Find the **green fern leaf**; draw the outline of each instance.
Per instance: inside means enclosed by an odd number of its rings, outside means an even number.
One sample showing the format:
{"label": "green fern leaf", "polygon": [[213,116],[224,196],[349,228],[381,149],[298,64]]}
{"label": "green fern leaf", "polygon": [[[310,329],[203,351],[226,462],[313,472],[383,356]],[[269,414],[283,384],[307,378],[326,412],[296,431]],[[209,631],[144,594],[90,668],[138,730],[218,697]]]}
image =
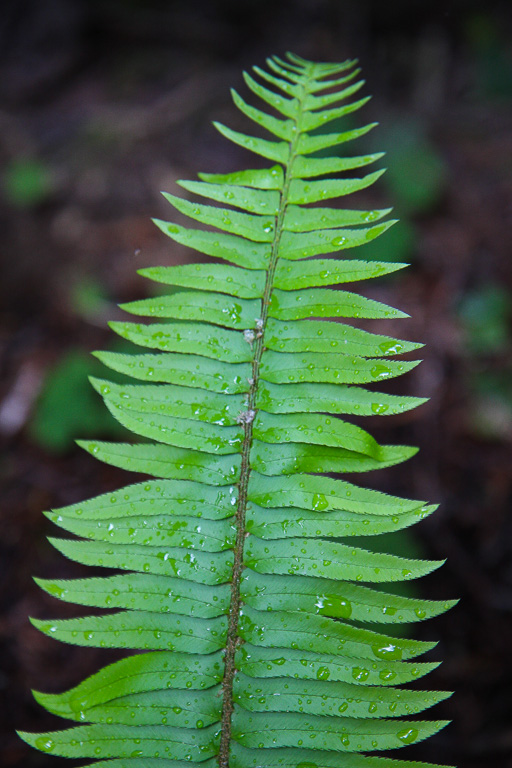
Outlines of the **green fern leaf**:
{"label": "green fern leaf", "polygon": [[422,500],[394,497],[325,475],[372,470],[400,463],[415,455],[417,448],[380,444],[370,433],[339,416],[403,413],[424,400],[381,393],[374,385],[410,371],[417,363],[394,358],[422,345],[362,330],[338,319],[404,318],[405,313],[336,286],[386,275],[406,265],[324,256],[359,246],[385,233],[395,221],[385,219],[391,209],[367,211],[325,207],[321,203],[368,187],[383,171],[365,173],[359,178],[331,178],[334,173],[365,168],[382,155],[338,157],[339,146],[366,133],[373,125],[331,133],[328,124],[362,108],[367,98],[345,102],[363,87],[354,62],[316,64],[289,53],[285,60],[274,57],[244,80],[263,110],[233,92],[234,104],[266,137],[247,135],[216,123],[223,136],[273,163],[270,167],[223,174],[200,174],[200,180],[179,182],[184,189],[209,203],[164,194],[173,208],[209,230],[155,221],[166,236],[220,261],[144,269],[142,275],[172,288],[168,294],[123,305],[125,311],[156,322],[114,322],[113,331],[148,351],[134,354],[96,353],[106,366],[135,380],[127,385],[93,378],[92,384],[117,420],[146,441],[132,444],[86,441],[78,443],[99,460],[154,478],[47,514],[54,523],[78,539],[52,538],[52,544],[72,561],[118,570],[113,576],[68,580],[36,580],[42,589],[61,600],[110,611],[99,616],[32,622],[42,632],[67,643],[144,651],[111,664],[64,694],[33,694],[44,708],[77,724],[66,730],[20,736],[43,753],[94,760],[99,768],[181,768],[193,761],[207,768],[338,768],[391,768],[428,765],[362,754],[397,748],[428,738],[446,723],[414,717],[450,694],[399,687],[427,675],[438,663],[415,661],[435,644],[397,636],[392,627],[436,616],[455,604],[400,596],[374,586],[418,578],[442,564],[399,556],[356,545],[351,537],[372,537],[409,527],[436,510]]}

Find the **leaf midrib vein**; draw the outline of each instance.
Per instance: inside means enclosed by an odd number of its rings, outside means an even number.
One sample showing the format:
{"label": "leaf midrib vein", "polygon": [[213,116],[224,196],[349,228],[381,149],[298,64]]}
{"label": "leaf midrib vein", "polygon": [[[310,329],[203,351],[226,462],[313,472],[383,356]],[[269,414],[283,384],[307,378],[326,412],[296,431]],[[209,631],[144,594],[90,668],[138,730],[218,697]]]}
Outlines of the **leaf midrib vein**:
{"label": "leaf midrib vein", "polygon": [[[238,501],[235,519],[237,531],[231,587],[231,597],[225,653],[225,669],[222,687],[223,691],[223,703],[221,721],[221,732],[218,759],[219,768],[229,768],[229,754],[231,739],[231,721],[234,707],[233,696],[233,685],[236,672],[235,663],[235,654],[240,641],[238,630],[240,614],[240,585],[244,566],[243,561],[244,542],[247,534],[245,522],[250,471],[250,453],[252,445],[253,427],[254,419],[243,425],[244,431]],[[291,181],[291,172],[301,131],[300,124],[302,113],[302,103],[307,92],[304,81],[300,87],[297,115],[294,121],[296,128],[294,136],[289,145],[289,153],[276,221],[275,230],[262,300],[261,321],[261,335],[255,339],[250,386],[247,401],[247,411],[257,411],[256,398],[259,382],[259,370],[264,347],[264,338],[280,243],[288,200],[288,194]]]}

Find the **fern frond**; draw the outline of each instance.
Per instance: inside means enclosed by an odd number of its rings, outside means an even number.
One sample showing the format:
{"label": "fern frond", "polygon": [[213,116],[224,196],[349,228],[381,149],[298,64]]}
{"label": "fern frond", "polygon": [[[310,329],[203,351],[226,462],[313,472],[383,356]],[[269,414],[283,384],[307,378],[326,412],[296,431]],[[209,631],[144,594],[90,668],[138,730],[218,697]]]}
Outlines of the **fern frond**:
{"label": "fern frond", "polygon": [[380,630],[437,616],[454,604],[394,595],[388,585],[426,575],[442,563],[391,555],[351,537],[375,537],[411,526],[436,510],[422,500],[397,498],[326,474],[366,471],[402,463],[417,452],[412,446],[381,445],[368,431],[347,421],[345,416],[404,413],[424,400],[378,392],[378,382],[407,373],[418,363],[395,358],[422,345],[362,330],[338,319],[404,318],[406,313],[337,286],[375,278],[406,266],[326,255],[363,245],[392,227],[388,209],[366,211],[327,207],[321,203],[373,185],[384,171],[363,172],[359,178],[335,178],[331,175],[372,165],[382,154],[339,157],[339,146],[365,134],[372,126],[333,132],[329,125],[366,105],[367,97],[349,101],[364,86],[354,62],[316,64],[289,53],[285,60],[274,57],[244,79],[258,107],[233,91],[234,104],[255,126],[256,136],[215,124],[223,136],[273,163],[270,167],[223,174],[204,173],[180,186],[204,202],[164,194],[171,207],[200,225],[187,227],[163,220],[155,222],[169,238],[220,261],[140,270],[145,277],[172,287],[168,294],[123,305],[126,312],[155,322],[114,322],[110,326],[120,336],[147,350],[134,354],[96,353],[106,366],[135,380],[127,385],[94,378],[92,384],[117,420],[146,441],[132,444],[85,441],[78,443],[99,460],[152,478],[90,500],[47,513],[51,521],[79,539],[51,539],[60,552],[79,563],[119,570],[112,576],[70,580],[37,580],[42,589],[59,599],[112,612],[64,620],[32,620],[41,631],[66,643],[143,651],[108,666],[64,694],[35,693],[36,700],[51,712],[78,724],[67,730],[21,736],[39,750],[62,756],[99,759],[99,768],[182,768],[191,762],[222,768],[410,768],[428,765],[362,754],[406,746],[435,734],[446,722],[415,718],[450,694],[398,687],[427,675],[438,663],[415,660],[436,645]]}

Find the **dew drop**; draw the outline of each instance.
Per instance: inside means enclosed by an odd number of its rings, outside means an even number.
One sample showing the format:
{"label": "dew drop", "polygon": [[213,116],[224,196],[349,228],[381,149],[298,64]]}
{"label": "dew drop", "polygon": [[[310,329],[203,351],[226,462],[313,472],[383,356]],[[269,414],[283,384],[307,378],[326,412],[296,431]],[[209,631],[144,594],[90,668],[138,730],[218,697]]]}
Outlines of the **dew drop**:
{"label": "dew drop", "polygon": [[388,342],[384,342],[379,345],[379,349],[385,354],[399,354],[403,349],[403,345],[397,342],[390,341]]}
{"label": "dew drop", "polygon": [[408,728],[410,729],[405,729],[397,733],[397,738],[405,744],[410,744],[414,742],[417,738],[419,734],[418,730],[414,728]]}
{"label": "dew drop", "polygon": [[396,676],[396,673],[393,671],[388,669],[384,669],[379,672],[379,676],[381,680],[385,681],[389,681],[393,680]]}
{"label": "dew drop", "polygon": [[352,672],[352,676],[354,680],[359,681],[364,681],[368,678],[369,674],[369,670],[365,668],[353,667]]}
{"label": "dew drop", "polygon": [[312,501],[312,505],[313,509],[319,511],[325,511],[328,507],[328,502],[324,494],[318,493],[314,493]]}
{"label": "dew drop", "polygon": [[58,584],[51,584],[46,586],[46,590],[52,595],[57,597],[61,597],[64,594],[65,590],[57,585]]}
{"label": "dew drop", "polygon": [[51,752],[55,746],[55,742],[51,739],[43,736],[35,739],[35,744],[36,748],[44,752]]}
{"label": "dew drop", "polygon": [[373,378],[379,380],[385,379],[389,377],[392,372],[389,367],[382,364],[377,364],[371,368],[370,372]]}
{"label": "dew drop", "polygon": [[376,657],[381,659],[388,660],[400,660],[402,657],[402,653],[401,649],[394,644],[390,643],[389,644],[380,646],[372,646],[372,650]]}

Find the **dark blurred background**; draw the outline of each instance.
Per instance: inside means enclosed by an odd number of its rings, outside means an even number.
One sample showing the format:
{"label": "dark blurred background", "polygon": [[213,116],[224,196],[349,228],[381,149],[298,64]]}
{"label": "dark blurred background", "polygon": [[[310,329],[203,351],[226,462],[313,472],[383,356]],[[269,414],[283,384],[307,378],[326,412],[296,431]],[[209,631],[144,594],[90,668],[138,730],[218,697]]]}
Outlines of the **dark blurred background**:
{"label": "dark blurred background", "polygon": [[126,474],[97,463],[73,444],[74,437],[123,437],[87,383],[87,375],[103,373],[88,352],[116,345],[105,323],[121,316],[116,303],[148,295],[153,288],[135,274],[138,268],[190,259],[191,255],[165,238],[150,222],[150,216],[171,216],[158,190],[176,191],[175,180],[204,170],[229,171],[258,162],[221,138],[210,125],[213,118],[242,126],[229,98],[229,85],[243,89],[241,70],[290,49],[308,58],[338,61],[358,56],[373,99],[356,120],[382,124],[350,154],[385,148],[389,170],[377,187],[353,199],[353,207],[393,204],[402,222],[386,236],[362,249],[357,255],[412,263],[406,272],[362,289],[366,295],[386,301],[413,315],[392,330],[405,337],[426,342],[423,364],[389,389],[432,398],[428,404],[405,416],[379,420],[370,427],[382,442],[407,442],[421,447],[421,454],[402,467],[355,481],[442,504],[437,514],[391,544],[399,551],[448,560],[446,566],[412,588],[431,598],[460,597],[461,603],[447,615],[414,630],[417,636],[441,640],[432,657],[445,660],[425,685],[457,691],[451,700],[437,707],[434,716],[453,719],[453,724],[434,739],[399,755],[469,768],[512,767],[512,516],[512,259],[512,7],[509,2],[445,2],[306,0],[179,0],[3,0],[0,16],[0,205],[2,270],[0,312],[1,569],[0,618],[1,763],[7,768],[57,765],[56,759],[29,750],[13,733],[14,729],[38,730],[62,725],[32,702],[30,689],[61,691],[117,656],[114,651],[85,650],[52,642],[32,628],[27,617],[75,616],[78,611],[38,591],[30,576],[75,577],[89,570],[64,560],[45,539],[56,532],[41,512],[126,484]]}

